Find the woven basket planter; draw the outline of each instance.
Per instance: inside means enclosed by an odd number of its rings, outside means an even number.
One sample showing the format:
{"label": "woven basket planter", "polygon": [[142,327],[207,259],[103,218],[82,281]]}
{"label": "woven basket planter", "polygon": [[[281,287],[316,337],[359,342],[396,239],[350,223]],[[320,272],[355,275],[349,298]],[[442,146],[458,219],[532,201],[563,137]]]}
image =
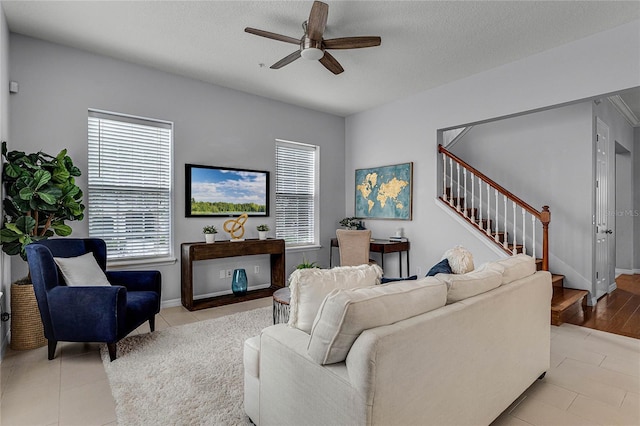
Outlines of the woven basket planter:
{"label": "woven basket planter", "polygon": [[38,348],[47,345],[47,341],[44,335],[43,326],[41,319],[40,314],[32,284],[11,284],[11,336],[10,347],[14,350],[26,350]]}

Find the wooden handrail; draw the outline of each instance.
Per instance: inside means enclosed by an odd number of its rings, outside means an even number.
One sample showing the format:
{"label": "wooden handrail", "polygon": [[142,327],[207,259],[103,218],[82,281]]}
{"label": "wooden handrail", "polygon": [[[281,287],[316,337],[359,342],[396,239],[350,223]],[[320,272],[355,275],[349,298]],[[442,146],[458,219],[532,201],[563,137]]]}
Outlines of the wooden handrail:
{"label": "wooden handrail", "polygon": [[439,152],[452,159],[464,167],[490,186],[497,190],[499,192],[505,195],[510,199],[533,215],[537,218],[542,221],[541,217],[542,213],[522,200],[518,197],[470,165],[444,148],[442,145],[438,145]]}
{"label": "wooden handrail", "polygon": [[542,269],[548,272],[549,268],[548,262],[549,258],[548,230],[551,214],[548,206],[543,206],[541,211],[536,209],[485,175],[481,172],[450,152],[440,144],[438,146],[438,152],[450,158],[487,184],[505,196],[535,217],[542,223],[543,239],[542,246]]}

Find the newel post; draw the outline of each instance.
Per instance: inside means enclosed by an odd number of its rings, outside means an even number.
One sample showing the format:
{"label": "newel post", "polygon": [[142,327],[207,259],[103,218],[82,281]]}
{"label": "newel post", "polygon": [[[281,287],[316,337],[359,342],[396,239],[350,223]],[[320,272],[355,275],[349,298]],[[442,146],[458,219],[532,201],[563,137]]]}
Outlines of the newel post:
{"label": "newel post", "polygon": [[543,206],[540,215],[540,219],[542,224],[543,234],[542,263],[542,270],[547,271],[549,270],[549,248],[548,229],[551,215],[549,210],[549,206]]}

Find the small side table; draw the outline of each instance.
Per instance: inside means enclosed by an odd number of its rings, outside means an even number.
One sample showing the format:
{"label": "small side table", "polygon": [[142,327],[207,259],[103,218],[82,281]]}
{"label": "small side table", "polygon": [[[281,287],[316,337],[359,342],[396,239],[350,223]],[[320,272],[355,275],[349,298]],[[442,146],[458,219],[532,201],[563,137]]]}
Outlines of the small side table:
{"label": "small side table", "polygon": [[273,294],[273,320],[274,324],[283,323],[287,323],[289,319],[290,307],[290,299],[291,295],[289,287],[285,287],[275,291]]}

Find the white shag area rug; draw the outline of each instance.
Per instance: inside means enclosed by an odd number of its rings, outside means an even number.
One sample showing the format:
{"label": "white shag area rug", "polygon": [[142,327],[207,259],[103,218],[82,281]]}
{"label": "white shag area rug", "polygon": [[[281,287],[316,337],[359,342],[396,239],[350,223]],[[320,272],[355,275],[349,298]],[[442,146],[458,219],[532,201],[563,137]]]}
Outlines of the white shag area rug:
{"label": "white shag area rug", "polygon": [[271,306],[140,335],[130,336],[117,343],[118,358],[110,363],[106,345],[101,348],[101,355],[115,401],[118,425],[251,425],[249,419],[244,412],[243,401],[243,344],[246,339],[259,334],[261,330],[273,323]]}

